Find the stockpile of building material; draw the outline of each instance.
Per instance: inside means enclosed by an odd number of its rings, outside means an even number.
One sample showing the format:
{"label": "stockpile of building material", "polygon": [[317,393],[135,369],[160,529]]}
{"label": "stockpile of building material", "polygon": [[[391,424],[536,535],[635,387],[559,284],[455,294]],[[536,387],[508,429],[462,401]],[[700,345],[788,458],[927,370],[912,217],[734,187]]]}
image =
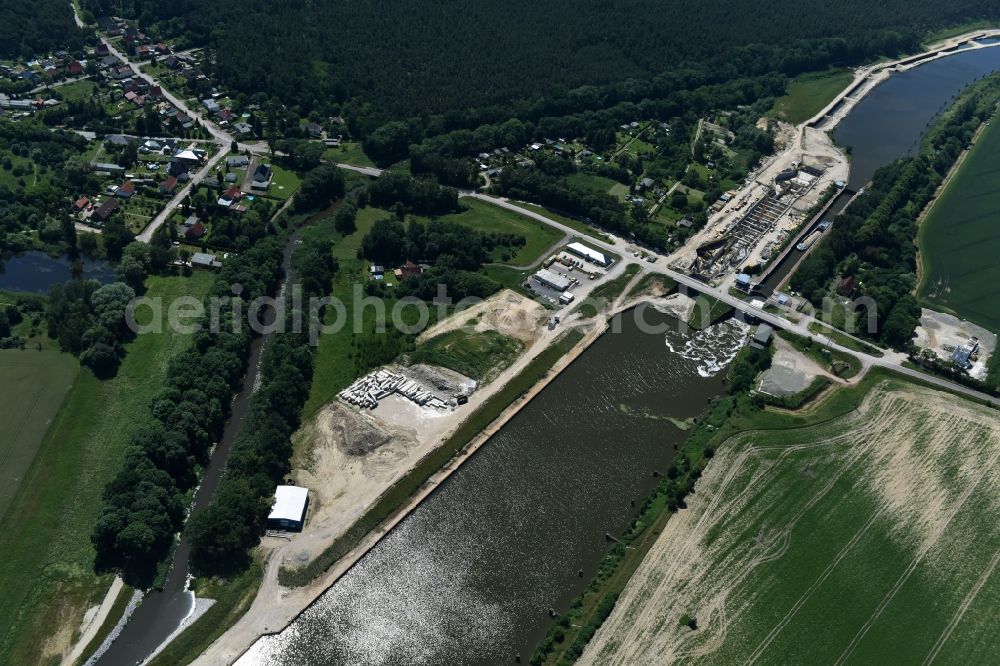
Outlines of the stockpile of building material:
{"label": "stockpile of building material", "polygon": [[380,369],[364,376],[342,391],[337,395],[344,401],[362,408],[374,409],[379,403],[383,399],[394,393],[398,393],[420,406],[426,406],[442,409],[448,407],[445,402],[418,382],[402,374]]}

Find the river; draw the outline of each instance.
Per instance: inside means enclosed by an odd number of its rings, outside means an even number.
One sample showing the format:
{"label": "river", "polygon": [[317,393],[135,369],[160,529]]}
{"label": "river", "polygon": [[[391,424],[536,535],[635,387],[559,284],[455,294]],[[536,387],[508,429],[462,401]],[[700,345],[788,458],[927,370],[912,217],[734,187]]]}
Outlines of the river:
{"label": "river", "polygon": [[[148,592],[114,641],[103,654],[89,662],[104,666],[132,666],[145,660],[175,632],[184,620],[195,612],[195,596],[188,588],[190,573],[189,569],[190,543],[183,534],[174,552],[163,589]],[[223,435],[213,450],[201,482],[194,496],[191,513],[200,510],[210,502],[218,485],[232,446],[240,431],[252,396],[258,385],[260,357],[269,334],[252,339],[248,363],[248,371],[231,407],[231,413],[225,425]],[[291,267],[291,255],[300,234],[295,232],[284,249],[283,265],[286,276],[280,289],[295,279]],[[265,324],[273,321],[273,310],[264,314]]]}
{"label": "river", "polygon": [[[621,534],[656,481],[652,472],[667,469],[686,433],[670,420],[697,416],[723,388],[722,372],[741,345],[746,327],[732,320],[699,332],[641,333],[631,312],[621,318],[622,331],[603,335],[281,634],[260,639],[240,661],[239,665],[510,663],[518,653],[525,664],[550,625],[549,607],[563,613],[592,577],[609,546],[604,534]],[[663,325],[675,320],[644,307],[646,320]]]}
{"label": "river", "polygon": [[943,111],[958,93],[974,81],[1000,69],[1000,48],[993,47],[984,49],[958,50],[953,54],[892,75],[863,98],[835,128],[832,135],[837,144],[851,148],[851,170],[848,188],[856,191],[868,183],[877,169],[901,157],[913,154],[919,146],[919,141],[935,117]]}

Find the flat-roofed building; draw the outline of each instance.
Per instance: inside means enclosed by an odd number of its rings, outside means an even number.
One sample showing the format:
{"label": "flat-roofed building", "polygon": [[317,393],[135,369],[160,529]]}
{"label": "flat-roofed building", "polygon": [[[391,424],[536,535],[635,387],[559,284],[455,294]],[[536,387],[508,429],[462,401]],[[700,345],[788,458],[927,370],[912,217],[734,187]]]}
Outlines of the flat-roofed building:
{"label": "flat-roofed building", "polygon": [[539,269],[531,278],[541,284],[561,292],[565,291],[571,284],[571,280],[547,269]]}
{"label": "flat-roofed building", "polygon": [[301,531],[303,527],[308,506],[308,489],[304,487],[281,485],[276,488],[274,500],[267,521],[267,528],[274,529]]}
{"label": "flat-roofed building", "polygon": [[603,267],[607,267],[611,262],[610,258],[606,255],[582,244],[578,242],[568,244],[566,249],[575,254],[582,257],[590,262]]}

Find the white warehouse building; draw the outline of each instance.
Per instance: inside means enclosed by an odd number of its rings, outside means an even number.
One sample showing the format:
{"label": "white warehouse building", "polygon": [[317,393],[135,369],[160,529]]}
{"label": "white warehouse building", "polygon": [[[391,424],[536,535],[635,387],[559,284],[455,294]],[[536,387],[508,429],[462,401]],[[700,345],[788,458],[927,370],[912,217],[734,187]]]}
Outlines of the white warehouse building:
{"label": "white warehouse building", "polygon": [[561,292],[565,291],[571,284],[571,280],[547,269],[539,269],[531,278],[541,284]]}
{"label": "white warehouse building", "polygon": [[566,249],[575,254],[582,257],[588,261],[603,267],[607,267],[611,262],[610,258],[606,255],[590,248],[578,242],[568,244]]}
{"label": "white warehouse building", "polygon": [[274,502],[267,520],[267,528],[272,529],[302,531],[308,506],[308,489],[300,486],[281,485],[276,488]]}

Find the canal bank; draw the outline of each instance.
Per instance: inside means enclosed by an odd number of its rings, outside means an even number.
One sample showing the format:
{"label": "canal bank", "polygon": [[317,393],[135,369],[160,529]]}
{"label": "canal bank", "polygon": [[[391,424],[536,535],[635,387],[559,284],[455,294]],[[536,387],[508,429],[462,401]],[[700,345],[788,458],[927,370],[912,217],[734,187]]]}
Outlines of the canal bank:
{"label": "canal bank", "polygon": [[[721,369],[732,357],[718,352],[721,347],[734,351],[742,344],[744,327],[728,323],[700,332],[680,333],[675,320],[651,311],[642,315],[647,324],[674,323],[666,333],[645,334],[628,318],[619,332],[602,335],[604,323],[559,362],[560,375],[553,371],[524,398],[508,408],[506,424],[496,423],[476,440],[478,453],[442,472],[442,481],[425,490],[423,501],[387,534],[377,529],[373,546],[281,634],[262,638],[239,663],[438,663],[468,659],[492,661],[529,653],[547,629],[548,608],[564,611],[582,588],[609,546],[604,534],[618,534],[638,511],[635,505],[656,483],[653,471],[667,468],[686,433],[675,424],[701,412],[710,397],[722,391]],[[233,658],[212,648],[200,661],[213,664]]]}

